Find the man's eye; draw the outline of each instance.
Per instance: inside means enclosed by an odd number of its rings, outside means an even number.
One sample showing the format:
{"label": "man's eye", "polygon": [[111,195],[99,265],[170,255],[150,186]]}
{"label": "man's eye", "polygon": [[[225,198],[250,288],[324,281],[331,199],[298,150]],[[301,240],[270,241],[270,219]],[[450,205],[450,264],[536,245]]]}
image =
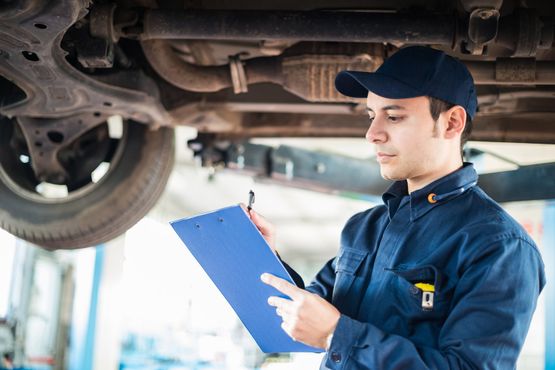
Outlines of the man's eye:
{"label": "man's eye", "polygon": [[401,121],[403,117],[397,116],[388,116],[388,120],[392,122],[397,122]]}
{"label": "man's eye", "polygon": [[369,122],[372,123],[375,117],[369,117]]}

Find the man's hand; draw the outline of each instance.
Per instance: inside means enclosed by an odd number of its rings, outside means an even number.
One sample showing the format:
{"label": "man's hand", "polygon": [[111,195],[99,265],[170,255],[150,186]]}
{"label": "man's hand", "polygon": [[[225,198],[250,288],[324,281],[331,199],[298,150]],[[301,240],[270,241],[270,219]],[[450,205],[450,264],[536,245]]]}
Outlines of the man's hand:
{"label": "man's hand", "polygon": [[291,298],[291,300],[279,297],[273,296],[268,299],[268,303],[272,306],[276,307],[276,312],[282,319],[282,328],[293,340],[298,341],[317,348],[326,349],[328,336],[334,331],[340,316],[340,312],[331,304],[319,296],[301,289],[278,277],[266,273],[261,276],[262,281],[278,290]]}
{"label": "man's hand", "polygon": [[277,254],[275,246],[275,226],[253,210],[251,208],[250,212],[245,205],[241,203],[240,205],[247,214],[258,229],[264,238],[271,248],[273,252]]}

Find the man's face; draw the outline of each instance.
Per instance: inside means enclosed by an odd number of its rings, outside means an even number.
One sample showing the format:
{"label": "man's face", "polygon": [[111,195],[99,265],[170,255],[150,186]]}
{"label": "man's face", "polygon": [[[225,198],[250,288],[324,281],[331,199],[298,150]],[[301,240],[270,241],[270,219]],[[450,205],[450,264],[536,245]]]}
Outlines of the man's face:
{"label": "man's face", "polygon": [[369,91],[367,99],[367,105],[370,122],[370,126],[366,134],[366,138],[370,143],[375,144],[376,158],[380,166],[382,177],[389,180],[409,180],[416,184],[421,183],[425,184],[442,176],[442,172],[445,166],[448,155],[449,143],[442,136],[443,123],[441,116],[436,125],[431,116],[428,97],[420,97],[404,99],[386,99]]}

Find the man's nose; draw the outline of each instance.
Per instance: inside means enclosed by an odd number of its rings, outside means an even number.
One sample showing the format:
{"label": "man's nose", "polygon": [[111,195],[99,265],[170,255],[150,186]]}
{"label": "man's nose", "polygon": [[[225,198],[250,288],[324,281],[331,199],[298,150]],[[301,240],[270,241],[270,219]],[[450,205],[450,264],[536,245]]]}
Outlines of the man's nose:
{"label": "man's nose", "polygon": [[367,140],[371,143],[382,143],[386,141],[387,141],[387,135],[382,124],[375,118],[371,124],[370,125],[367,131],[365,136]]}

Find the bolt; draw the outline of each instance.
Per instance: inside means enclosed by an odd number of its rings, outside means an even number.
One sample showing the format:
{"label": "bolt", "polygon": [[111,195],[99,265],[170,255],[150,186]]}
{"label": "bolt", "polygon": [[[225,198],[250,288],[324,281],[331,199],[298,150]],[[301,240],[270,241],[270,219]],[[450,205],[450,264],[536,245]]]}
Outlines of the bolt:
{"label": "bolt", "polygon": [[482,20],[487,20],[495,16],[496,12],[495,10],[483,10],[479,12],[478,15]]}

